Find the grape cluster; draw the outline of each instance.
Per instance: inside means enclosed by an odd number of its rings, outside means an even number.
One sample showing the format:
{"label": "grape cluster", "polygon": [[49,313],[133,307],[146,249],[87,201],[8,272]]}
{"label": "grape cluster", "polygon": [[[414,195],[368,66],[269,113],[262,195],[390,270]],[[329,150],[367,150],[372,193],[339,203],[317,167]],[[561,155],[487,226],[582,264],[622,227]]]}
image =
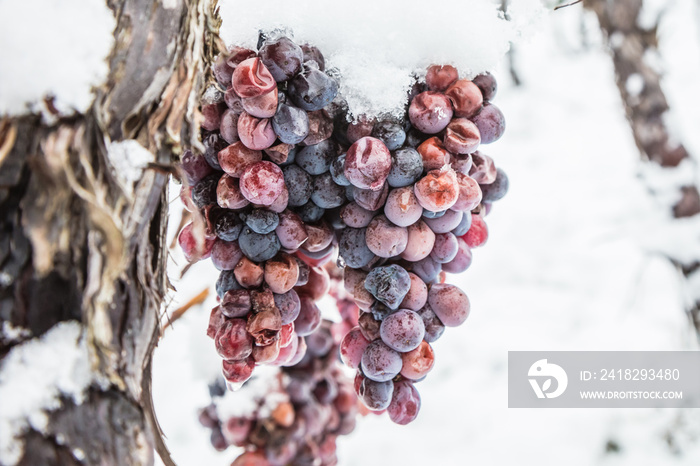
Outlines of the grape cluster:
{"label": "grape cluster", "polygon": [[325,319],[317,331],[307,338],[308,350],[299,363],[292,367],[285,367],[272,383],[253,394],[255,410],[221,418],[216,407],[227,396],[231,396],[233,404],[237,402],[236,395],[226,395],[223,387],[217,383],[210,385],[212,403],[200,411],[200,423],[211,430],[211,443],[218,450],[223,452],[230,444],[246,449],[231,465],[238,466],[250,465],[269,466],[292,464],[304,464],[329,466],[337,464],[336,451],[336,437],[351,433],[354,429],[359,406],[351,381],[343,372],[338,362],[338,344],[332,329],[336,325]]}
{"label": "grape cluster", "polygon": [[506,126],[502,112],[491,102],[496,92],[496,80],[487,72],[471,80],[460,78],[455,67],[433,65],[413,87],[404,119],[359,117],[352,121],[319,49],[309,45],[299,46],[282,33],[261,36],[257,52],[236,47],[219,58],[212,71],[219,84],[206,91],[202,102],[204,154],[186,153],[181,160],[187,183],[182,195],[184,201],[201,214],[202,226],[188,225],[181,231],[180,242],[189,260],[208,258],[222,271],[216,287],[221,303],[213,310],[209,330],[224,361],[224,376],[232,385],[246,381],[256,364],[268,363],[289,366],[300,363],[322,320],[315,302],[329,292],[330,278],[324,266],[337,253],[346,295],[338,296],[341,313],[356,315],[345,319],[345,334],[338,337],[342,362],[357,371],[354,388],[367,409],[377,412],[387,411],[393,421],[403,425],[417,418],[421,399],[414,385],[433,368],[433,344],[446,328],[461,325],[470,313],[469,298],[459,287],[445,283],[446,273],[461,273],[471,265],[472,249],[485,244],[488,232],[484,218],[493,204],[507,193],[508,178],[480,148],[500,138]]}

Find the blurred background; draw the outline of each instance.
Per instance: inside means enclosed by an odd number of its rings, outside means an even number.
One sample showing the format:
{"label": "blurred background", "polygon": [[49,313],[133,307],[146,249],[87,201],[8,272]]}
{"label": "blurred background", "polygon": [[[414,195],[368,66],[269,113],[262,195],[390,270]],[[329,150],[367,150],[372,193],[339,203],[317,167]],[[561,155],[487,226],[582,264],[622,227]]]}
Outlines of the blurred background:
{"label": "blurred background", "polygon": [[[556,2],[548,2],[526,38],[518,39],[493,71],[500,84],[495,101],[507,118],[506,136],[488,148],[488,154],[510,175],[510,193],[488,214],[490,237],[485,247],[475,250],[472,266],[464,274],[447,279],[465,289],[471,301],[472,312],[465,326],[449,330],[434,346],[437,361],[430,377],[419,385],[423,405],[418,420],[407,426],[394,425],[384,416],[369,415],[359,420],[355,432],[337,441],[340,465],[383,464],[504,464],[520,462],[548,465],[700,465],[700,413],[696,410],[668,409],[507,409],[507,354],[515,350],[698,350],[700,282],[695,273],[700,257],[700,201],[695,187],[700,181],[694,159],[700,152],[700,4],[691,0],[586,2],[553,11]],[[153,387],[157,415],[176,463],[183,465],[227,465],[240,453],[233,447],[218,453],[209,444],[209,431],[197,423],[198,410],[210,403],[208,384],[219,377],[220,359],[205,332],[215,292],[170,324],[155,354]],[[177,247],[171,250],[170,278],[176,288],[167,309],[175,310],[215,284],[218,273],[209,262],[195,264],[182,274],[186,262]],[[178,184],[171,188],[170,238],[176,237],[181,209]]]}

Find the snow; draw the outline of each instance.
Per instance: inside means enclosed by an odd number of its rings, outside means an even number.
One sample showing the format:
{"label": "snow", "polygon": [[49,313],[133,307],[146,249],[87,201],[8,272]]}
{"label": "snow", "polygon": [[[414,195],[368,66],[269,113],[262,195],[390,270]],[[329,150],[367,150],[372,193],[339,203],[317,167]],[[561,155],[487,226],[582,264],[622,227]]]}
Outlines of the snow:
{"label": "snow", "polygon": [[47,412],[61,407],[61,397],[67,397],[77,404],[83,403],[86,388],[93,382],[87,350],[80,323],[74,321],[58,323],[40,338],[35,338],[12,348],[0,366],[0,448],[0,463],[9,466],[16,464],[21,457],[23,446],[16,436],[31,428],[44,433],[48,422]]}
{"label": "snow", "polygon": [[319,47],[326,59],[326,68],[337,68],[340,72],[340,93],[347,100],[350,113],[355,117],[365,114],[371,116],[386,114],[400,117],[414,73],[423,70],[432,63],[455,65],[468,78],[480,72],[493,69],[508,50],[511,40],[529,35],[539,27],[544,17],[543,7],[538,0],[518,0],[509,7],[510,21],[506,21],[499,9],[500,3],[487,0],[433,0],[428,8],[421,0],[405,0],[400,3],[369,0],[334,3],[330,13],[328,2],[323,0],[301,0],[293,2],[282,0],[267,0],[250,9],[247,2],[240,0],[229,0],[220,3],[222,21],[221,36],[227,44],[256,48],[259,30],[285,28],[293,32],[295,40],[300,43],[308,42]]}
{"label": "snow", "polygon": [[[667,203],[672,197],[648,192],[647,186],[683,183],[696,177],[693,160],[668,173],[643,164],[633,141],[615,83],[610,57],[602,46],[595,17],[575,6],[557,11],[541,24],[542,33],[516,47],[516,65],[524,86],[515,89],[509,81],[505,61],[495,68],[500,87],[495,100],[509,122],[503,139],[483,149],[508,173],[512,189],[487,218],[491,235],[485,247],[474,251],[474,264],[464,275],[450,278],[465,289],[472,303],[472,313],[463,327],[448,330],[435,345],[436,369],[418,386],[423,402],[420,417],[410,426],[395,426],[385,416],[361,418],[353,435],[339,438],[339,465],[392,464],[522,464],[587,466],[694,465],[700,463],[700,417],[697,410],[667,409],[523,410],[507,409],[507,352],[517,350],[698,350],[698,344],[683,308],[691,293],[680,286],[677,272],[663,255],[699,255],[697,220],[671,221]],[[197,423],[197,410],[209,404],[207,384],[220,374],[220,360],[205,332],[213,298],[200,307],[192,308],[166,332],[154,359],[154,398],[159,419],[177,464],[228,465],[240,451],[233,448],[218,454],[209,445],[209,432]],[[697,31],[687,2],[677,2],[661,22],[663,65],[668,70],[663,82],[675,114],[685,145],[697,155],[700,135],[697,129],[700,95],[697,67]],[[185,265],[181,252],[174,250],[169,272],[176,289],[171,310],[214,283],[218,274],[209,263],[195,264],[181,280],[178,271]],[[391,39],[413,33],[409,23],[382,32]],[[224,25],[236,10],[231,3],[224,3]],[[169,237],[174,237],[179,217],[171,216]],[[320,40],[331,26],[321,23],[315,33]],[[178,209],[177,189],[172,189],[173,211]],[[692,276],[695,291],[700,289],[700,273]],[[234,32],[249,39],[255,28]],[[322,13],[300,7],[312,19]],[[611,442],[619,446],[618,452],[605,452]],[[354,3],[360,11],[368,11],[365,2]],[[255,21],[238,17],[241,26]],[[679,46],[689,36],[694,43]]]}
{"label": "snow", "polygon": [[115,171],[115,173],[125,191],[129,196],[133,195],[134,184],[140,180],[144,170],[149,162],[155,162],[155,155],[142,146],[137,140],[127,140],[108,143],[107,149],[107,155]]}
{"label": "snow", "polygon": [[40,112],[46,107],[42,102],[45,97],[54,97],[53,104],[63,116],[76,112],[86,112],[93,100],[92,88],[104,82],[108,72],[107,58],[113,46],[113,33],[116,23],[114,16],[104,1],[84,0],[0,0],[0,95],[0,114],[17,115],[32,112]]}

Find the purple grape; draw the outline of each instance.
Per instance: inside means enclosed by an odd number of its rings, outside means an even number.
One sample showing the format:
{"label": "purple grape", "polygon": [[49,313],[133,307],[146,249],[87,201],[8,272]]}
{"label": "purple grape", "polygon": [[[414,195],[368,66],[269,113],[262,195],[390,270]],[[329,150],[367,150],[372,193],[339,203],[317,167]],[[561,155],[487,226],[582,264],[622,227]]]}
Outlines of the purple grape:
{"label": "purple grape", "polygon": [[295,75],[300,72],[304,58],[302,49],[289,38],[283,36],[273,40],[266,40],[258,52],[263,62],[277,82],[285,81],[291,78]]}
{"label": "purple grape", "polygon": [[373,411],[381,411],[388,408],[391,402],[394,387],[394,383],[390,380],[382,382],[378,382],[367,378],[363,378],[358,394],[364,405],[369,409]]}
{"label": "purple grape", "polygon": [[350,202],[342,207],[340,214],[342,220],[348,227],[357,228],[364,228],[369,224],[376,213],[365,209],[361,207],[355,202]]}
{"label": "purple grape", "polygon": [[408,292],[401,303],[400,308],[413,310],[416,311],[424,306],[427,301],[428,291],[427,285],[415,274],[409,271],[409,276],[411,281],[411,285]]}
{"label": "purple grape", "polygon": [[273,129],[278,138],[283,142],[289,144],[299,144],[309,135],[309,119],[306,112],[303,110],[288,104],[279,104],[276,113],[271,120]]}
{"label": "purple grape", "polygon": [[430,256],[428,256],[413,264],[412,272],[419,276],[424,282],[429,283],[433,283],[437,278],[439,274],[442,269],[441,264],[432,259]]}
{"label": "purple grape", "polygon": [[255,262],[263,262],[275,256],[281,247],[280,241],[274,231],[265,235],[256,233],[251,228],[244,228],[239,237],[238,243],[243,254],[251,260]]}
{"label": "purple grape", "polygon": [[387,409],[390,419],[395,423],[401,425],[405,425],[415,420],[418,415],[420,409],[421,403],[420,395],[411,381],[403,380],[394,384],[392,399]]}
{"label": "purple grape", "polygon": [[369,341],[373,341],[380,338],[380,328],[381,322],[375,319],[374,316],[370,313],[361,312],[358,321],[358,325],[363,336]]}
{"label": "purple grape", "polygon": [[192,186],[196,184],[201,180],[213,172],[212,168],[203,156],[195,155],[191,150],[186,150],[181,157],[181,166],[186,176],[188,184]]}
{"label": "purple grape", "polygon": [[225,241],[236,241],[238,238],[243,227],[243,224],[239,217],[238,213],[229,211],[225,211],[218,216],[215,222],[215,233],[218,238]]}
{"label": "purple grape", "polygon": [[359,327],[355,327],[346,334],[342,340],[339,347],[340,356],[343,362],[346,365],[352,369],[356,369],[360,367],[361,360],[365,350],[369,344],[369,341],[364,337],[360,328]]}
{"label": "purple grape", "polygon": [[332,102],[338,91],[338,84],[336,80],[323,72],[312,68],[307,68],[293,78],[288,83],[288,96],[296,106],[308,111],[314,111],[319,110]]}
{"label": "purple grape", "polygon": [[482,94],[484,101],[491,101],[495,96],[497,92],[497,82],[495,78],[490,72],[485,72],[475,77],[472,81],[480,90]]}
{"label": "purple grape", "polygon": [[239,360],[247,358],[252,352],[252,339],[246,330],[246,320],[242,319],[230,319],[225,322],[217,332],[214,339],[217,352],[224,360]]}
{"label": "purple grape", "polygon": [[275,230],[279,224],[279,217],[277,214],[266,209],[253,209],[246,217],[245,221],[247,226],[256,233],[263,235],[267,234]]}
{"label": "purple grape", "polygon": [[410,277],[407,271],[400,266],[393,264],[388,266],[377,267],[370,271],[365,280],[364,287],[368,291],[378,300],[385,304],[392,309],[397,309],[409,290],[411,285]]}
{"label": "purple grape", "polygon": [[423,171],[423,163],[421,155],[414,149],[410,147],[396,150],[392,156],[392,163],[391,168],[386,180],[391,187],[402,187],[411,185],[419,179]]}
{"label": "purple grape", "polygon": [[483,108],[472,120],[476,125],[480,132],[482,144],[489,144],[499,139],[504,133],[506,125],[505,118],[499,108],[492,104],[486,103]]}
{"label": "purple grape", "polygon": [[347,150],[344,171],[345,176],[355,187],[374,191],[380,189],[385,185],[385,181],[391,169],[391,154],[383,142],[378,139],[371,137],[363,137],[351,145]]}
{"label": "purple grape", "polygon": [[247,290],[229,290],[224,295],[221,301],[220,308],[223,315],[229,318],[245,317],[252,310],[252,304],[249,291]]}
{"label": "purple grape", "polygon": [[418,202],[414,195],[412,185],[394,189],[389,192],[384,208],[384,213],[388,220],[400,227],[406,227],[418,221],[422,215],[423,209]]}
{"label": "purple grape", "polygon": [[458,227],[463,217],[463,213],[461,211],[451,210],[447,210],[444,215],[438,218],[428,219],[424,219],[425,222],[433,232],[437,234],[449,232]]}
{"label": "purple grape", "polygon": [[458,246],[458,250],[455,258],[451,261],[442,265],[442,269],[446,272],[451,273],[461,273],[467,270],[471,264],[472,258],[472,253],[466,242],[460,237],[457,238]]}
{"label": "purple grape", "polygon": [[406,248],[408,240],[408,232],[406,228],[394,225],[385,216],[381,215],[372,219],[366,230],[366,237],[367,247],[376,255],[380,257],[389,258],[397,256],[403,252]]}
{"label": "purple grape", "polygon": [[296,155],[295,162],[308,173],[312,175],[319,175],[328,171],[331,163],[337,154],[336,144],[331,140],[326,140],[317,144],[308,146],[299,151]]}
{"label": "purple grape", "polygon": [[216,285],[216,291],[219,298],[222,299],[227,291],[234,290],[239,290],[243,288],[239,285],[234,276],[233,270],[223,270],[220,274],[217,280]]}
{"label": "purple grape", "polygon": [[212,249],[211,258],[213,265],[219,270],[233,270],[236,266],[243,256],[239,243],[235,241],[228,242],[217,239],[214,244]]}
{"label": "purple grape", "polygon": [[217,133],[212,133],[202,138],[205,149],[204,156],[209,165],[216,170],[222,170],[218,158],[218,153],[227,147],[228,143]]}
{"label": "purple grape", "polygon": [[284,179],[289,192],[289,206],[297,207],[305,204],[310,200],[313,189],[313,179],[307,172],[296,165],[292,164],[283,169]]}
{"label": "purple grape", "polygon": [[509,184],[508,178],[506,174],[502,169],[498,168],[496,178],[493,183],[490,184],[480,185],[483,194],[482,200],[485,202],[493,202],[499,200],[504,197],[508,190]]}
{"label": "purple grape", "polygon": [[406,134],[400,124],[389,121],[383,121],[375,124],[372,132],[372,136],[382,141],[390,151],[398,150],[404,143],[406,139]]}
{"label": "purple grape", "polygon": [[469,300],[466,294],[456,286],[448,284],[435,284],[430,287],[428,298],[428,302],[431,308],[440,319],[446,327],[455,327],[460,325],[467,319],[470,309],[470,305]]}
{"label": "purple grape", "polygon": [[303,53],[303,62],[315,62],[318,66],[319,71],[325,71],[325,60],[323,55],[317,47],[307,44],[301,46]]}
{"label": "purple grape", "polygon": [[239,113],[235,113],[233,110],[227,109],[222,116],[219,130],[222,138],[227,141],[230,145],[239,140],[238,131],[238,127]]}
{"label": "purple grape", "polygon": [[471,212],[464,212],[461,220],[458,226],[453,229],[452,232],[455,236],[459,237],[467,233],[471,226],[472,221],[472,217]]}
{"label": "purple grape", "polygon": [[314,223],[319,221],[322,217],[326,210],[318,206],[314,202],[310,201],[298,208],[297,207],[297,212],[300,218],[306,223]]}
{"label": "purple grape", "polygon": [[321,312],[318,307],[310,297],[306,296],[300,296],[300,310],[299,314],[295,320],[295,332],[301,337],[309,335],[317,329],[321,323]]}
{"label": "purple grape", "polygon": [[435,234],[422,219],[407,228],[408,237],[405,249],[400,256],[407,261],[416,262],[428,257],[433,248],[435,240]]}
{"label": "purple grape", "polygon": [[422,132],[429,134],[434,134],[438,133],[444,129],[450,121],[453,115],[452,106],[449,99],[444,95],[440,93],[430,91],[426,91],[413,98],[409,107],[409,117],[412,125]]}
{"label": "purple grape", "polygon": [[356,268],[360,268],[369,264],[375,257],[374,253],[367,247],[366,240],[366,228],[351,228],[349,227],[344,229],[340,237],[339,244],[339,254],[345,262],[348,267]]}
{"label": "purple grape", "polygon": [[400,353],[392,349],[380,339],[371,342],[365,350],[361,359],[361,367],[363,372],[366,377],[374,381],[379,382],[389,381],[399,374],[402,366],[402,359]]}
{"label": "purple grape", "polygon": [[341,206],[345,201],[345,188],[335,183],[330,173],[324,173],[314,178],[313,191],[311,195],[311,200],[320,207],[325,209],[329,209]]}
{"label": "purple grape", "polygon": [[344,168],[346,157],[346,152],[334,159],[329,168],[329,169],[335,183],[342,186],[350,186],[351,184],[349,180],[345,176],[344,172]]}
{"label": "purple grape", "polygon": [[384,183],[384,185],[378,190],[362,189],[357,187],[353,188],[353,200],[362,207],[370,211],[377,211],[383,207],[386,201],[388,194],[388,184]]}
{"label": "purple grape", "polygon": [[419,315],[412,310],[402,309],[389,315],[383,319],[380,329],[380,335],[382,340],[386,345],[395,350],[401,352],[407,352],[417,348],[423,339],[425,331],[424,323]]}
{"label": "purple grape", "polygon": [[195,184],[192,190],[192,198],[193,202],[197,208],[202,209],[206,206],[217,204],[217,187],[221,173],[219,172],[207,176]]}
{"label": "purple grape", "polygon": [[281,314],[282,321],[282,325],[286,325],[296,320],[300,312],[301,304],[300,298],[294,289],[293,289],[283,294],[274,294],[274,301]]}
{"label": "purple grape", "polygon": [[444,332],[445,326],[439,318],[427,304],[416,312],[421,318],[423,321],[425,330],[424,337],[424,341],[431,343],[439,339]]}
{"label": "purple grape", "polygon": [[451,261],[456,257],[459,247],[457,238],[453,233],[445,233],[437,234],[434,246],[430,256],[433,260],[441,264],[443,264]]}
{"label": "purple grape", "polygon": [[279,220],[280,222],[275,232],[282,247],[288,250],[296,250],[309,238],[302,220],[295,212],[287,210],[279,214]]}

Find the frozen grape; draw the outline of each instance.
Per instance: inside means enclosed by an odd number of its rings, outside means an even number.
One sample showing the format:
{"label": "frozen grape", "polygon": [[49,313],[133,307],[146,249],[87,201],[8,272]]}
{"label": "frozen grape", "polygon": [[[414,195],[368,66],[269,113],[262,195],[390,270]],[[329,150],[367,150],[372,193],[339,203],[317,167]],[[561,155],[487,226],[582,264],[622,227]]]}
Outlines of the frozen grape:
{"label": "frozen grape", "polygon": [[453,115],[453,111],[452,106],[448,98],[444,95],[436,92],[427,91],[419,94],[413,98],[409,107],[409,117],[412,125],[422,132],[428,134],[434,134],[438,133],[444,129],[450,121]]}
{"label": "frozen grape", "polygon": [[332,177],[334,182],[339,185],[344,186],[350,186],[351,184],[349,180],[345,177],[344,170],[346,154],[344,153],[334,159],[331,164],[329,168]]}
{"label": "frozen grape", "polygon": [[240,384],[246,381],[251,377],[255,365],[255,361],[250,355],[247,359],[229,361],[225,359],[222,364],[223,370],[222,369],[223,375],[227,382],[234,384]]}
{"label": "frozen grape", "polygon": [[420,220],[407,228],[408,237],[405,249],[401,254],[401,257],[406,260],[414,262],[423,259],[429,255],[433,248],[435,240],[435,234],[424,221]]}
{"label": "frozen grape", "polygon": [[333,121],[324,109],[308,113],[309,125],[309,133],[302,143],[308,146],[318,144],[321,142],[329,139],[333,132]]}
{"label": "frozen grape", "polygon": [[279,223],[279,218],[277,214],[265,209],[253,209],[246,217],[246,225],[257,234],[266,234],[276,229]]}
{"label": "frozen grape", "polygon": [[299,151],[296,155],[295,162],[308,173],[312,175],[319,175],[328,171],[331,163],[337,155],[337,151],[336,144],[330,140],[326,140],[317,144],[308,146]]}
{"label": "frozen grape", "polygon": [[297,144],[303,141],[309,135],[309,119],[306,112],[303,110],[288,104],[279,104],[276,114],[271,119],[273,129],[280,141],[290,144]]}
{"label": "frozen grape", "polygon": [[412,271],[421,278],[424,282],[428,283],[432,283],[436,281],[442,269],[441,264],[432,259],[430,256],[428,256],[413,264]]}
{"label": "frozen grape", "polygon": [[340,214],[342,220],[348,227],[357,228],[363,228],[367,226],[376,214],[376,213],[360,207],[356,202],[350,202],[342,207]]}
{"label": "frozen grape", "polygon": [[289,324],[295,321],[299,314],[301,304],[299,296],[294,289],[292,289],[282,294],[274,294],[274,300],[275,304],[280,311],[282,324],[285,325]]}
{"label": "frozen grape", "polygon": [[314,181],[313,186],[313,191],[311,195],[311,200],[321,208],[328,209],[339,207],[345,202],[345,188],[335,183],[330,173],[327,172],[317,176]]}
{"label": "frozen grape", "polygon": [[404,143],[406,138],[406,134],[400,124],[390,121],[383,121],[375,124],[372,132],[372,136],[382,141],[390,152],[399,149]]}
{"label": "frozen grape", "polygon": [[460,79],[452,84],[445,92],[445,94],[451,102],[454,108],[454,112],[457,117],[471,118],[481,110],[483,101],[483,97],[479,88],[472,82],[466,79]]}
{"label": "frozen grape", "polygon": [[300,313],[294,322],[296,333],[301,337],[309,335],[315,331],[319,326],[321,322],[321,312],[318,307],[310,297],[303,295],[305,296],[300,296]]}
{"label": "frozen grape", "polygon": [[369,341],[373,341],[380,338],[380,331],[381,321],[376,320],[371,313],[361,313],[358,320],[358,325],[363,336]]}
{"label": "frozen grape", "polygon": [[246,320],[242,319],[229,319],[220,327],[216,334],[214,339],[217,352],[224,360],[238,360],[247,358],[252,353],[252,339],[246,330]]}
{"label": "frozen grape", "polygon": [[499,139],[504,133],[506,125],[505,118],[499,108],[492,104],[488,103],[484,105],[482,111],[472,118],[472,120],[479,130],[481,137],[481,143],[485,144],[489,144]]}
{"label": "frozen grape", "polygon": [[267,119],[273,117],[277,111],[279,98],[278,91],[276,87],[270,91],[259,96],[241,99],[241,104],[244,111],[251,116],[262,119]]}
{"label": "frozen grape", "polygon": [[209,165],[216,170],[222,170],[218,158],[218,153],[227,147],[228,143],[217,133],[211,133],[203,137],[202,142],[205,148],[204,156]]}
{"label": "frozen grape", "polygon": [[369,344],[369,342],[363,335],[359,327],[356,327],[348,332],[344,337],[340,344],[339,350],[342,361],[349,367],[353,369],[359,368],[364,351]]}
{"label": "frozen grape", "polygon": [[472,220],[472,216],[471,212],[464,212],[461,220],[458,226],[453,229],[452,232],[455,236],[459,237],[464,235],[468,231],[471,226]]}
{"label": "frozen grape", "polygon": [[248,166],[241,176],[240,181],[240,188],[243,195],[250,201],[256,204],[265,205],[269,205],[273,203],[285,188],[284,177],[281,169],[273,163],[268,161],[261,161]]}
{"label": "frozen grape", "polygon": [[413,310],[416,311],[422,308],[427,301],[428,291],[427,285],[415,274],[409,271],[409,275],[411,282],[409,290],[400,305],[400,308]]}
{"label": "frozen grape", "polygon": [[237,264],[234,270],[234,274],[238,283],[245,288],[256,288],[263,284],[264,269],[261,265],[251,261],[247,257],[243,257]]}
{"label": "frozen grape", "polygon": [[325,60],[323,55],[317,47],[307,44],[301,46],[303,53],[303,62],[315,62],[318,66],[319,71],[325,71]]}
{"label": "frozen grape", "polygon": [[219,298],[222,299],[227,291],[233,290],[237,290],[243,288],[237,282],[234,275],[233,270],[223,270],[220,274],[217,280],[216,285],[216,291]]}
{"label": "frozen grape", "polygon": [[277,138],[271,123],[268,118],[260,119],[245,112],[240,115],[238,122],[238,136],[241,142],[248,148],[254,150],[262,150],[271,147]]}
{"label": "frozen grape", "polygon": [[454,210],[447,210],[445,214],[437,218],[429,219],[424,220],[433,232],[437,234],[450,232],[458,226],[462,220],[463,214],[462,212]]}
{"label": "frozen grape", "polygon": [[240,114],[233,111],[228,108],[223,114],[221,120],[219,131],[221,136],[225,140],[231,145],[239,140],[238,133],[238,122]]}
{"label": "frozen grape", "polygon": [[239,237],[238,243],[243,254],[251,260],[255,262],[262,262],[270,259],[276,255],[281,246],[280,242],[275,232],[273,232],[263,235],[255,233],[249,228],[244,228]]}
{"label": "frozen grape", "polygon": [[317,301],[326,295],[330,288],[330,278],[327,271],[321,267],[310,267],[308,282],[304,285],[297,288],[298,292],[303,295],[305,295],[314,301]]}
{"label": "frozen grape", "polygon": [[225,174],[219,179],[216,191],[217,203],[221,208],[228,209],[240,209],[246,206],[250,203],[243,195],[240,189],[239,179],[226,174]]}
{"label": "frozen grape", "polygon": [[181,166],[186,176],[188,184],[192,186],[213,172],[212,168],[203,156],[195,155],[191,150],[186,150],[181,157]]}
{"label": "frozen grape", "polygon": [[214,104],[202,105],[201,111],[203,118],[200,127],[208,131],[214,131],[218,130],[220,126],[220,122],[222,115],[225,110],[225,106],[221,103],[212,103]]}
{"label": "frozen grape", "polygon": [[387,408],[391,402],[394,387],[394,383],[390,380],[379,382],[366,378],[362,379],[358,394],[363,403],[369,410],[376,411],[381,411]]}
{"label": "frozen grape", "polygon": [[506,174],[502,169],[498,168],[496,177],[493,183],[482,185],[481,189],[483,196],[483,201],[488,202],[493,202],[499,200],[504,197],[508,190],[509,184],[508,178]]}
{"label": "frozen grape", "polygon": [[209,258],[216,240],[212,239],[202,238],[202,240],[198,241],[199,238],[194,235],[192,223],[188,223],[181,231],[178,236],[178,242],[182,250],[186,260],[189,262],[194,262],[200,260]]}
{"label": "frozen grape", "polygon": [[398,309],[399,305],[402,301],[410,289],[411,281],[407,271],[402,267],[393,263],[392,265],[377,267],[371,270],[365,279],[364,286],[374,297],[392,309]]}
{"label": "frozen grape", "polygon": [[401,187],[411,185],[419,178],[423,171],[423,161],[421,155],[414,149],[410,147],[396,150],[392,156],[391,168],[386,180],[389,185],[393,187]]}
{"label": "frozen grape", "polygon": [[218,238],[225,241],[236,241],[238,238],[243,227],[243,224],[237,213],[228,211],[226,211],[218,216],[215,222],[215,233]]}
{"label": "frozen grape", "polygon": [[449,233],[444,233],[436,234],[435,244],[431,253],[430,257],[437,262],[443,264],[451,261],[456,257],[458,250],[458,243],[457,238],[454,234],[447,232]]}
{"label": "frozen grape", "polygon": [[444,166],[450,163],[451,155],[441,140],[437,137],[431,137],[418,146],[416,150],[421,155],[423,167],[425,171],[440,169]]}
{"label": "frozen grape", "polygon": [[302,64],[304,60],[304,55],[302,49],[289,38],[283,36],[273,40],[266,40],[259,51],[259,55],[262,61],[268,69],[275,80],[279,82],[288,80],[301,71]]}
{"label": "frozen grape", "polygon": [[236,178],[240,177],[248,166],[262,160],[262,152],[250,149],[244,145],[240,140],[230,145],[218,153],[218,160],[222,170],[228,174]]}
{"label": "frozen grape", "polygon": [[478,215],[472,215],[472,225],[465,235],[462,236],[466,244],[469,248],[473,248],[481,246],[488,240],[488,230],[487,225],[482,216]]}
{"label": "frozen grape", "polygon": [[391,190],[388,195],[384,208],[384,213],[389,220],[396,225],[402,227],[406,227],[414,223],[420,219],[422,215],[423,209],[414,195],[412,186],[405,186],[407,187],[398,188]]}
{"label": "frozen grape", "polygon": [[195,184],[192,190],[192,200],[195,206],[200,209],[204,208],[205,206],[212,205],[217,203],[217,193],[216,195],[217,186],[220,174],[218,172],[205,177]]}
{"label": "frozen grape", "polygon": [[457,238],[458,245],[458,249],[454,259],[451,261],[442,265],[442,269],[446,272],[455,274],[465,272],[471,264],[472,258],[471,250],[465,241],[460,237]]}
{"label": "frozen grape", "polygon": [[459,194],[457,202],[452,207],[453,210],[468,212],[476,208],[482,200],[482,190],[477,182],[468,175],[461,173],[456,174],[459,187]]}
{"label": "frozen grape", "polygon": [[229,318],[244,317],[251,311],[252,307],[250,293],[246,290],[229,290],[224,295],[221,301],[220,307],[222,314]]}
{"label": "frozen grape", "polygon": [[361,207],[373,212],[382,208],[387,198],[389,190],[388,189],[388,185],[385,183],[381,189],[375,191],[368,189],[353,188],[353,200]]}
{"label": "frozen grape", "polygon": [[368,345],[363,354],[361,360],[361,367],[363,372],[366,377],[374,381],[379,382],[389,381],[399,374],[402,366],[402,359],[400,353],[392,349],[380,339],[373,341]]}
{"label": "frozen grape", "polygon": [[[425,330],[424,339],[427,342],[431,343],[439,339],[444,332],[445,326],[428,304],[415,312],[420,316],[424,323]],[[406,363],[404,358],[404,367]],[[407,377],[411,378],[410,376],[406,375]]]}
{"label": "frozen grape", "polygon": [[279,224],[275,231],[281,246],[282,247],[288,250],[296,250],[309,238],[302,220],[295,212],[287,210],[279,214]]}
{"label": "frozen grape", "polygon": [[381,189],[391,169],[391,155],[385,144],[378,139],[371,137],[363,137],[352,144],[346,154],[344,173],[346,177],[354,186],[362,189],[377,190]]}
{"label": "frozen grape", "polygon": [[387,412],[391,420],[395,423],[401,425],[405,425],[415,420],[418,415],[421,405],[421,401],[420,396],[413,383],[408,380],[402,380],[394,384],[394,389],[391,402],[387,408]]}
{"label": "frozen grape", "polygon": [[307,224],[306,229],[308,236],[308,240],[303,244],[302,248],[308,252],[318,252],[324,250],[330,245],[334,237],[334,232],[325,221],[322,221],[317,224]]}
{"label": "frozen grape", "polygon": [[243,256],[241,249],[237,241],[224,241],[217,239],[214,243],[211,252],[211,259],[214,266],[219,270],[233,270]]}
{"label": "frozen grape", "polygon": [[481,141],[481,137],[477,126],[471,121],[465,118],[454,118],[447,126],[444,137],[444,145],[447,150],[454,154],[472,154],[479,146]]}
{"label": "frozen grape", "polygon": [[452,154],[451,159],[451,165],[455,172],[460,173],[468,175],[473,163],[471,154]]}
{"label": "frozen grape", "polygon": [[320,110],[331,102],[335,97],[338,91],[338,84],[336,80],[319,70],[311,68],[306,68],[292,79],[288,81],[288,96],[296,106],[308,111],[313,111]]}
{"label": "frozen grape", "polygon": [[283,169],[284,179],[286,185],[289,191],[289,205],[295,207],[303,205],[309,201],[313,188],[313,179],[307,172],[296,165],[292,164]]}
{"label": "frozen grape", "polygon": [[281,166],[289,165],[288,161],[291,153],[292,155],[297,148],[293,145],[284,143],[280,143],[273,146],[263,151],[266,156],[273,162]]}
{"label": "frozen grape", "polygon": [[260,58],[253,57],[245,60],[238,64],[232,74],[232,86],[237,95],[243,98],[257,97],[271,91],[276,87],[276,82],[268,69],[262,62]]}
{"label": "frozen grape", "polygon": [[408,240],[408,232],[406,228],[395,225],[388,220],[385,216],[381,215],[372,219],[366,230],[366,239],[367,247],[376,255],[380,257],[389,258],[397,256],[403,252],[406,248]]}
{"label": "frozen grape", "polygon": [[469,300],[466,294],[456,286],[448,284],[433,284],[430,288],[428,296],[428,303],[430,307],[444,325],[448,327],[455,327],[461,325],[467,319],[470,309],[470,305]]}
{"label": "frozen grape", "polygon": [[443,92],[458,79],[458,72],[456,68],[450,65],[431,65],[427,71],[425,79],[428,89],[432,91]]}
{"label": "frozen grape", "polygon": [[497,92],[497,82],[495,78],[490,72],[485,72],[480,74],[473,79],[473,83],[479,88],[482,94],[484,101],[491,101],[495,96]]}
{"label": "frozen grape", "polygon": [[352,122],[347,125],[346,134],[349,143],[351,144],[364,137],[371,136],[374,128],[374,120],[366,118],[366,116],[362,115],[356,120]]}
{"label": "frozen grape", "polygon": [[322,217],[326,210],[318,206],[314,202],[310,201],[305,204],[297,209],[297,213],[302,220],[307,223],[313,223],[319,221]]}
{"label": "frozen grape", "polygon": [[255,360],[257,364],[267,364],[272,362],[279,356],[280,348],[279,339],[271,344],[262,346],[258,345],[253,346],[252,356]]}
{"label": "frozen grape", "polygon": [[419,202],[425,209],[436,212],[451,208],[457,202],[459,195],[459,186],[455,172],[450,167],[443,167],[443,169],[430,171],[421,179],[415,185],[414,193]]}
{"label": "frozen grape", "polygon": [[380,335],[383,342],[393,349],[400,352],[407,352],[417,348],[423,338],[425,331],[424,323],[420,317],[413,310],[401,309],[389,315],[383,319],[380,329]]}

